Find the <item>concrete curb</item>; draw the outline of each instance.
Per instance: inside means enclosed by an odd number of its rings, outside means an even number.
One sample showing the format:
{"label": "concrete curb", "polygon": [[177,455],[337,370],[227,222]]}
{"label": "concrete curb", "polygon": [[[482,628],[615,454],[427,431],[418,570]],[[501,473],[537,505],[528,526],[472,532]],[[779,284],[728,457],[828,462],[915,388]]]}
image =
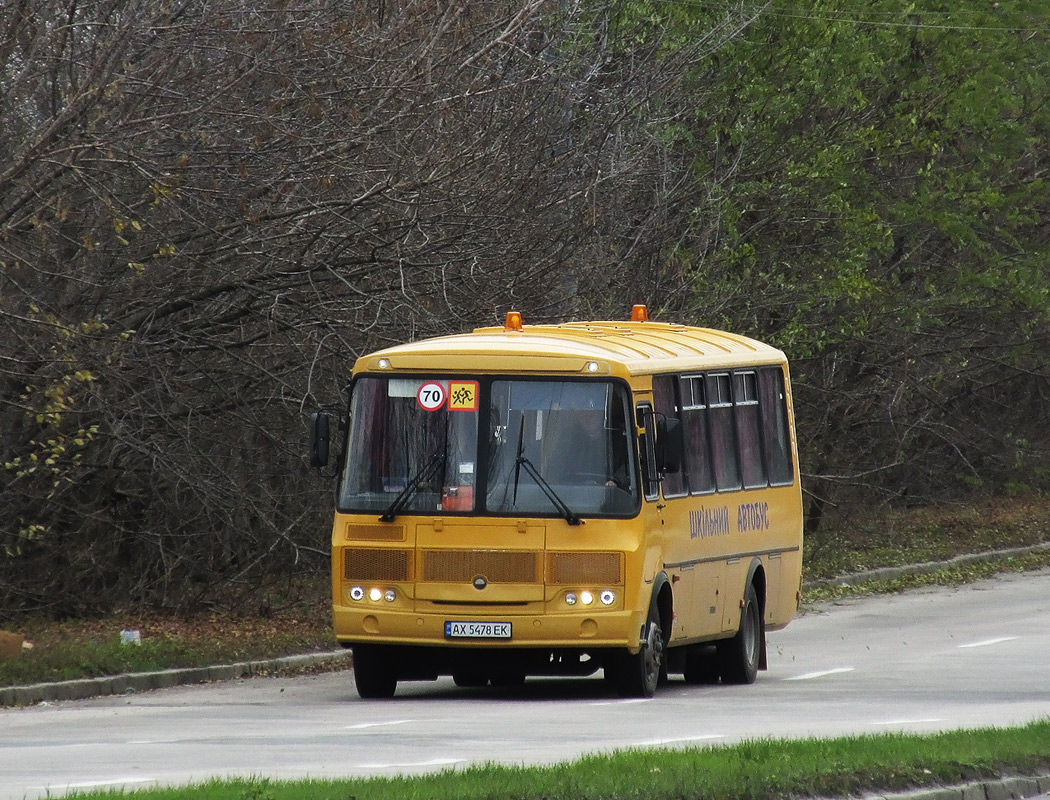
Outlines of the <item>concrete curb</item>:
{"label": "concrete curb", "polygon": [[977,781],[964,784],[915,790],[896,794],[865,794],[862,800],[1022,800],[1029,798],[1046,797],[1050,796],[1050,775],[1008,777],[997,780]]}
{"label": "concrete curb", "polygon": [[803,588],[820,588],[855,585],[871,581],[890,580],[906,575],[924,574],[939,571],[948,568],[966,566],[971,564],[1004,561],[1033,553],[1050,550],[1050,541],[1034,545],[958,556],[941,562],[931,562],[874,569],[845,575],[833,578],[810,581],[804,581]]}
{"label": "concrete curb", "polygon": [[348,649],[263,660],[193,668],[172,669],[152,672],[134,673],[66,681],[7,687],[0,687],[0,707],[30,705],[43,702],[55,702],[134,693],[194,684],[233,680],[310,667],[332,661],[349,663],[351,654]]}

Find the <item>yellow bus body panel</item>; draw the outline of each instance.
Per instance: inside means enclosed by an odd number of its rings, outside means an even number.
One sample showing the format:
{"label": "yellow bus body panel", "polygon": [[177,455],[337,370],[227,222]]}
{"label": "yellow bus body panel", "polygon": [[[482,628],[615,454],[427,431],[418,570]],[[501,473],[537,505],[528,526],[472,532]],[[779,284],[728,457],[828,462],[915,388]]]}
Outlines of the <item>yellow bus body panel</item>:
{"label": "yellow bus body panel", "polygon": [[[770,366],[782,368],[794,480],[792,485],[645,500],[634,519],[588,519],[576,527],[559,518],[399,514],[393,522],[379,522],[376,514],[336,514],[332,531],[332,586],[336,638],[345,645],[365,642],[475,648],[623,648],[636,653],[658,575],[669,579],[674,609],[670,646],[713,641],[731,636],[739,625],[741,601],[757,566],[765,580],[764,623],[767,631],[785,626],[796,613],[800,596],[802,560],[802,504],[787,360],[782,352],[756,340],[711,329],[651,322],[589,322],[525,326],[521,332],[485,327],[470,333],[409,342],[360,357],[352,375],[474,377],[482,375],[617,378],[629,384],[633,404],[652,401],[653,376]],[[447,620],[511,622],[511,639],[449,640],[444,634]],[[611,578],[612,553],[620,557],[616,583],[551,581],[551,571],[579,563],[579,576]],[[616,599],[613,605],[567,606],[565,591],[614,589]],[[504,573],[481,593],[472,583],[472,567]],[[349,593],[356,587],[367,594],[374,587],[393,590],[394,600],[352,599]],[[347,559],[375,570],[354,575]]]}

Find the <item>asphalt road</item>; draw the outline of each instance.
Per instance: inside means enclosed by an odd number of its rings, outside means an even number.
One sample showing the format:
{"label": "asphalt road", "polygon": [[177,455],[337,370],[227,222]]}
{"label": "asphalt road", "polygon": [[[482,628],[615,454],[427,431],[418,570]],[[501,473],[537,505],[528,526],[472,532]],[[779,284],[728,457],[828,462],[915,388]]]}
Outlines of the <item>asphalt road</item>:
{"label": "asphalt road", "polygon": [[393,701],[361,701],[347,672],[290,679],[256,679],[0,711],[0,798],[34,798],[99,787],[182,784],[235,775],[279,778],[414,774],[488,761],[516,764],[549,763],[626,747],[716,745],[746,738],[820,736],[900,730],[921,732],[992,725],[1003,726],[1050,717],[1050,570],[1021,576],[1007,576],[956,589],[923,590],[904,595],[853,600],[811,609],[786,629],[769,635],[769,668],[753,686],[688,686],[676,679],[649,700],[623,700],[610,693],[600,677],[566,680],[531,679],[515,690],[459,689],[449,681],[400,684]]}

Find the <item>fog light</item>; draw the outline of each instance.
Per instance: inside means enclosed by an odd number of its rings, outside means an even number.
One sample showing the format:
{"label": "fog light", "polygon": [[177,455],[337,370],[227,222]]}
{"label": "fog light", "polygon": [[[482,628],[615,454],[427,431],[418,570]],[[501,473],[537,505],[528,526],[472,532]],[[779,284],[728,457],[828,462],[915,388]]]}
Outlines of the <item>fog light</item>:
{"label": "fog light", "polygon": [[567,592],[565,596],[565,601],[567,605],[575,605],[577,601],[577,597],[575,593],[571,592]]}
{"label": "fog light", "polygon": [[359,601],[363,599],[365,595],[363,588],[359,586],[355,586],[350,589],[349,595],[353,601]]}
{"label": "fog light", "polygon": [[394,602],[396,598],[396,592],[392,589],[387,589],[384,594],[384,599],[388,602]]}
{"label": "fog light", "polygon": [[591,592],[585,590],[580,593],[580,598],[581,602],[585,605],[590,605],[593,601],[593,596]]}
{"label": "fog light", "polygon": [[373,601],[379,601],[382,597],[382,590],[378,588],[372,588],[369,593],[369,598]]}
{"label": "fog light", "polygon": [[615,595],[613,591],[609,590],[603,590],[600,594],[600,602],[604,605],[610,605],[614,603],[615,599]]}

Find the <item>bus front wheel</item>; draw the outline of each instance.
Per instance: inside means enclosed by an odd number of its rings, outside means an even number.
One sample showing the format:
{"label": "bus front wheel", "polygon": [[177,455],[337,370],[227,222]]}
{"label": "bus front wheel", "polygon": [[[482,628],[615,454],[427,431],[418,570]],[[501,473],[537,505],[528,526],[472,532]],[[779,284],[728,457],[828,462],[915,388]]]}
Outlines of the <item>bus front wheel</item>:
{"label": "bus front wheel", "polygon": [[485,687],[489,682],[489,675],[479,670],[465,669],[461,669],[452,672],[453,681],[457,687],[466,688]]}
{"label": "bus front wheel", "polygon": [[357,692],[362,699],[384,699],[391,698],[396,690],[397,681],[391,660],[383,647],[371,645],[362,645],[353,647],[353,670]]}
{"label": "bus front wheel", "polygon": [[665,644],[658,611],[654,602],[646,626],[646,639],[638,654],[625,653],[619,657],[613,667],[614,671],[613,678],[619,694],[626,697],[653,697],[664,668]]}
{"label": "bus front wheel", "polygon": [[717,651],[719,666],[723,682],[729,684],[751,684],[756,680],[764,635],[761,610],[754,584],[749,584],[744,598],[739,629],[733,638],[718,642]]}

